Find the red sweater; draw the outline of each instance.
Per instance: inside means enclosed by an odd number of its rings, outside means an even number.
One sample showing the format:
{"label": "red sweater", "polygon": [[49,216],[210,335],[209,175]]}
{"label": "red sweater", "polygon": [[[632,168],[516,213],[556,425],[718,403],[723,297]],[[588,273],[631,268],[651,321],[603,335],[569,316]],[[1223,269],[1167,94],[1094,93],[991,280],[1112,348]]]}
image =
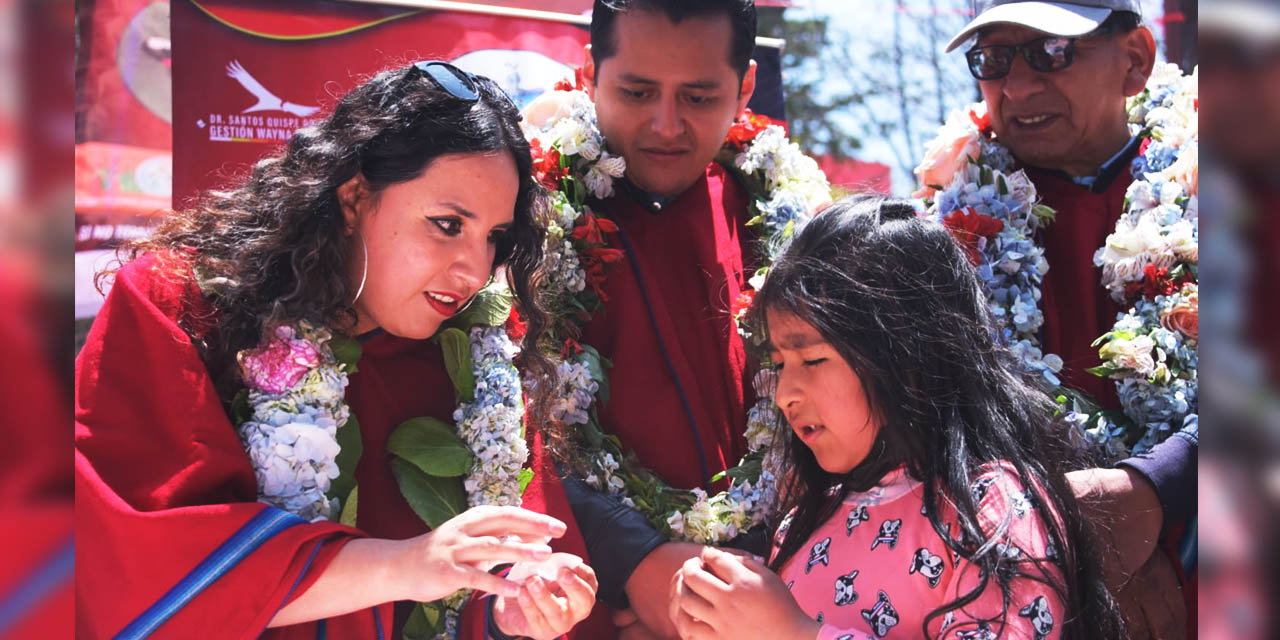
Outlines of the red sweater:
{"label": "red sweater", "polygon": [[1102,270],[1093,263],[1094,253],[1104,245],[1123,211],[1124,196],[1133,179],[1127,169],[1122,171],[1102,193],[1095,193],[1065,178],[1059,173],[1030,168],[1027,172],[1044,203],[1057,211],[1054,221],[1042,234],[1041,240],[1049,266],[1043,280],[1042,305],[1045,321],[1041,331],[1043,352],[1057,354],[1065,361],[1061,377],[1067,387],[1085,392],[1107,409],[1120,409],[1113,381],[1090,374],[1086,370],[1101,364],[1097,349],[1090,344],[1111,329],[1122,309],[1112,300],[1102,284]]}

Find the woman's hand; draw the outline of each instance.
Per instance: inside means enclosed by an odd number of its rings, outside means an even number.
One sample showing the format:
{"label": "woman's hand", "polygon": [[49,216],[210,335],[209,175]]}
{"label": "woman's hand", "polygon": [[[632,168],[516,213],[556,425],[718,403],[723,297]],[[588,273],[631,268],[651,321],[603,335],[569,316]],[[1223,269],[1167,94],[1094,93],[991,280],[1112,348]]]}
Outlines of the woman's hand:
{"label": "woman's hand", "polygon": [[508,573],[507,580],[523,584],[516,597],[499,597],[494,606],[494,621],[505,634],[513,636],[525,636],[539,640],[555,638],[566,633],[575,625],[588,616],[594,604],[598,584],[593,570],[578,556],[567,553],[556,553],[543,562],[519,562]]}
{"label": "woman's hand", "polygon": [[397,598],[429,603],[464,588],[513,597],[521,591],[519,582],[489,574],[488,569],[501,563],[545,561],[553,555],[547,542],[564,534],[567,525],[554,518],[516,507],[478,506],[461,513],[427,534],[401,542],[398,557],[394,559],[393,570],[406,593]]}
{"label": "woman's hand", "polygon": [[741,557],[715,548],[705,548],[699,557],[688,560],[680,570],[675,590],[675,612],[673,621],[682,639],[691,640],[730,638],[734,640],[784,638],[815,638],[822,626],[803,612],[779,577],[755,559]]}

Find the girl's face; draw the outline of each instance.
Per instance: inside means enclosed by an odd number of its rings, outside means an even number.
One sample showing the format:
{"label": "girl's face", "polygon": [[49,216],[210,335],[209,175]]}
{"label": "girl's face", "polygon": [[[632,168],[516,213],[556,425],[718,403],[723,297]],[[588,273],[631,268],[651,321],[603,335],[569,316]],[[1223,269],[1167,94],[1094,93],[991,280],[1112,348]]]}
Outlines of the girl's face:
{"label": "girl's face", "polygon": [[793,315],[770,310],[766,313],[771,344],[771,357],[777,368],[778,380],[775,401],[802,442],[812,450],[820,466],[829,473],[846,474],[867,457],[880,427],[869,405],[859,377],[833,346],[826,342],[814,327]]}
{"label": "girl's face", "polygon": [[[355,331],[359,334],[380,327],[394,335],[417,339],[431,337],[442,322],[460,310],[487,281],[492,272],[497,240],[512,227],[519,182],[514,159],[507,152],[449,154],[435,159],[419,177],[389,186],[376,196],[360,196],[359,176],[341,188],[340,194],[355,194],[344,208],[348,228],[354,228],[367,246],[367,275],[363,291],[355,304],[358,320]],[[359,288],[366,263],[358,237],[349,264],[352,285]]]}

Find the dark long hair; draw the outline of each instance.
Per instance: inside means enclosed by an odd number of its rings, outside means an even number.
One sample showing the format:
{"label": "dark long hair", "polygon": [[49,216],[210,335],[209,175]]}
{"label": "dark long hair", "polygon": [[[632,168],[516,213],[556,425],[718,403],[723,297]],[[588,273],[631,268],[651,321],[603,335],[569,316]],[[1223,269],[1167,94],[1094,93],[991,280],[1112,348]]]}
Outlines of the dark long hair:
{"label": "dark long hair", "polygon": [[[926,516],[948,547],[979,567],[981,578],[976,588],[926,615],[925,635],[930,622],[975,600],[994,578],[1003,592],[1007,617],[1013,577],[1023,577],[1050,583],[1069,607],[1064,638],[1120,638],[1121,624],[1115,605],[1104,585],[1096,544],[1063,475],[1089,458],[1058,419],[1051,398],[1022,378],[1011,353],[999,342],[976,271],[945,228],[917,217],[909,202],[865,197],[842,200],[818,215],[799,232],[773,266],[752,307],[752,320],[764,331],[766,312],[788,313],[809,324],[842,355],[861,380],[871,410],[881,425],[868,458],[844,475],[823,471],[812,452],[788,428],[782,435],[791,473],[783,492],[785,510],[796,509],[773,567],[776,572],[837,509],[847,494],[873,488],[887,472],[902,464],[922,485]],[[980,525],[978,505],[969,488],[977,476],[999,463],[1008,463],[1041,515],[1056,547],[1063,580],[1051,579],[1043,558],[1007,559],[996,548],[1008,530],[1007,520],[989,536]],[[954,505],[960,531],[949,531],[942,522],[942,504]]]}
{"label": "dark long hair", "polygon": [[530,148],[520,130],[518,110],[492,80],[476,76],[477,102],[460,100],[410,66],[380,72],[341,98],[326,119],[298,130],[283,149],[256,162],[249,177],[229,189],[205,191],[192,208],[170,215],[151,237],[126,249],[129,260],[147,251],[166,258],[180,278],[194,270],[202,282],[213,283],[211,300],[218,313],[208,331],[187,328],[222,393],[226,394],[238,385],[234,354],[259,342],[265,329],[303,319],[346,333],[354,328],[356,316],[352,303],[356,290],[347,267],[355,237],[346,235],[338,188],[360,174],[373,198],[388,186],[418,178],[436,158],[455,153],[506,152],[514,158],[519,184],[512,228],[498,248],[495,267],[505,264],[511,289],[528,328],[520,366],[540,376],[550,372],[550,366],[534,346],[546,328],[547,318],[532,294],[541,275],[543,224],[539,218],[545,194],[532,178]]}

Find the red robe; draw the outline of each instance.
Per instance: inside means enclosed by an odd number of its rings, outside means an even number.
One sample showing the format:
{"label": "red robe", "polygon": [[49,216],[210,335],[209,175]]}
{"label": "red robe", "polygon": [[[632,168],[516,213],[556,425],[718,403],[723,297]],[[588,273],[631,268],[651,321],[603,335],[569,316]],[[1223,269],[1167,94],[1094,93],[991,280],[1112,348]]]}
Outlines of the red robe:
{"label": "red robe", "polygon": [[[190,279],[180,283],[156,274],[154,257],[145,256],[122,268],[77,360],[75,414],[77,525],[82,534],[77,541],[76,623],[82,638],[111,637],[148,608],[237,530],[268,507],[256,501],[256,485],[251,466],[206,369],[177,319],[208,315],[211,309]],[[163,623],[152,637],[197,638],[216,628],[219,637],[317,638],[316,622],[262,631],[281,606],[308,588],[345,542],[362,535],[401,539],[427,532],[427,526],[409,509],[390,473],[384,446],[387,436],[405,418],[426,415],[448,420],[454,408],[453,392],[435,344],[380,335],[366,341],[358,373],[351,376],[347,399],[361,423],[364,452],[356,471],[360,489],[359,530],[331,522],[295,525],[270,538]],[[538,445],[534,442],[537,477],[526,494],[526,507],[572,521],[565,496]],[[328,636],[338,638],[377,638],[373,608],[325,621]],[[462,638],[482,638],[483,608],[474,604],[465,610]],[[402,620],[394,620],[391,604],[377,607],[384,637],[395,637]],[[557,543],[558,549],[586,555],[580,536],[573,530]]]}
{"label": "red robe", "polygon": [[1067,387],[1085,392],[1107,409],[1120,409],[1114,381],[1088,373],[1087,369],[1101,365],[1097,349],[1090,344],[1112,328],[1121,309],[1102,285],[1102,269],[1093,264],[1093,256],[1113,231],[1123,211],[1124,196],[1133,179],[1127,168],[1101,193],[1094,193],[1053,172],[1028,167],[1027,172],[1044,203],[1057,211],[1054,221],[1043,233],[1041,239],[1049,269],[1044,278],[1042,290],[1042,308],[1045,320],[1041,331],[1043,351],[1061,356],[1065,364],[1060,376]]}
{"label": "red robe", "polygon": [[[603,428],[619,437],[625,449],[633,450],[641,462],[676,487],[691,488],[704,485],[703,462],[710,476],[736,464],[745,451],[744,431],[747,411],[755,396],[747,379],[748,357],[729,314],[730,302],[738,296],[756,263],[751,253],[756,233],[745,227],[748,199],[743,187],[717,163],[710,164],[703,177],[659,213],[653,215],[626,193],[619,193],[599,207],[598,212],[616,222],[629,241],[661,335],[660,344],[631,264],[626,257],[612,266],[603,289],[608,297],[605,307],[587,326],[581,341],[595,347],[614,364],[609,371],[610,399],[599,411]],[[664,344],[697,422],[697,439],[663,354]],[[609,235],[609,247],[624,248],[617,233]],[[705,458],[699,462],[699,438]]]}
{"label": "red robe", "polygon": [[1280,385],[1280,338],[1273,330],[1275,319],[1280,312],[1280,296],[1276,296],[1275,277],[1280,271],[1280,223],[1280,188],[1263,184],[1252,187],[1249,193],[1249,205],[1255,213],[1254,221],[1249,228],[1251,232],[1248,240],[1253,264],[1246,301],[1248,308],[1248,332],[1251,343],[1257,345],[1264,358],[1272,386]]}

